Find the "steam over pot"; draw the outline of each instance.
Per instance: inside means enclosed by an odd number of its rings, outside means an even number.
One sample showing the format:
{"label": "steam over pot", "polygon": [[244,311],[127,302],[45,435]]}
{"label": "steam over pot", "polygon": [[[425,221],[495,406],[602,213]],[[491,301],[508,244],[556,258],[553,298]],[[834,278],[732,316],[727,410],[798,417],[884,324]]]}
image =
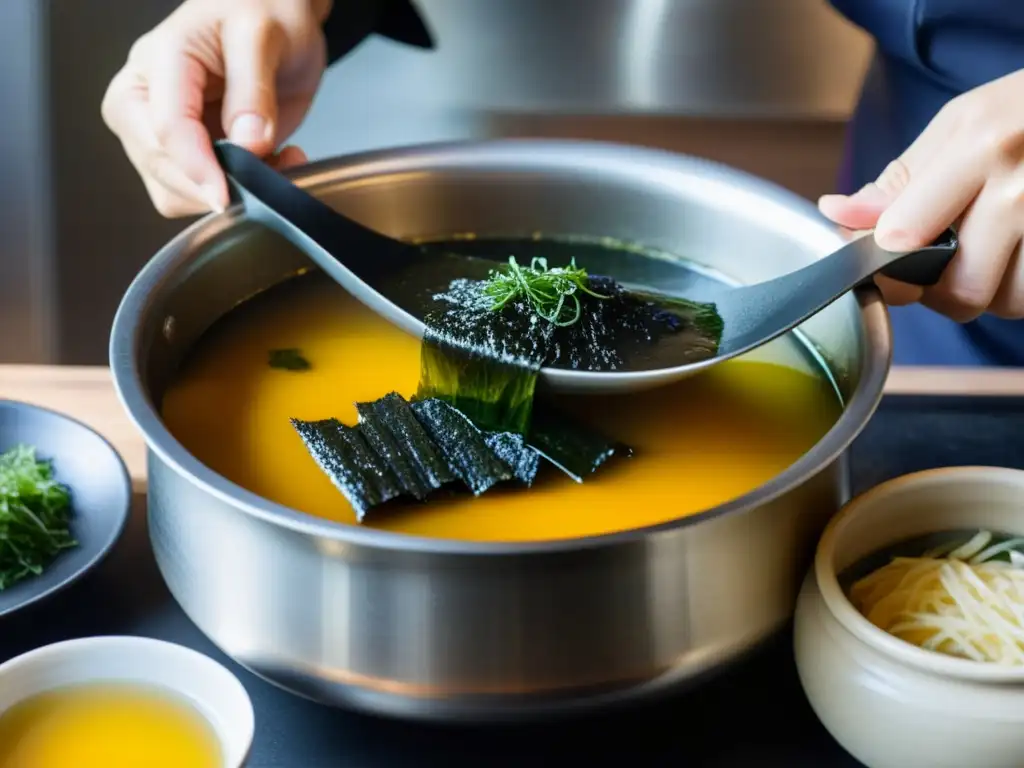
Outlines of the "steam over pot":
{"label": "steam over pot", "polygon": [[[703,514],[661,526],[572,542],[485,544],[426,539],[336,524],[303,515],[257,497],[202,466],[166,431],[158,413],[161,396],[177,365],[204,330],[241,301],[309,265],[305,257],[282,239],[254,225],[236,208],[198,222],[160,250],[129,288],[113,325],[111,363],[118,392],[149,446],[149,526],[156,559],[171,592],[193,621],[227,653],[261,676],[309,698],[389,714],[430,719],[485,719],[575,708],[631,698],[690,682],[700,673],[728,663],[785,625],[820,529],[847,496],[843,451],[874,413],[891,358],[886,311],[875,291],[846,296],[799,329],[827,361],[847,402],[837,425],[796,464],[760,489]],[[680,254],[743,282],[756,282],[794,269],[836,249],[842,240],[805,200],[747,175],[695,159],[639,148],[565,141],[497,141],[388,151],[322,162],[299,170],[295,181],[358,220],[395,236],[443,236],[461,232],[500,235],[543,233],[611,236]]]}

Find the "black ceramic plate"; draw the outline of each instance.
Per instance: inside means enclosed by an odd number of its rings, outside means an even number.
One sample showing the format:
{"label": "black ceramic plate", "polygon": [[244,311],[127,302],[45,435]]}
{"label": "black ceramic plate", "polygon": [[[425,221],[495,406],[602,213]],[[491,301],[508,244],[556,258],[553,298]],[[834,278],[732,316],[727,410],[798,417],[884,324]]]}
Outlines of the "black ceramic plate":
{"label": "black ceramic plate", "polygon": [[61,553],[41,575],[28,578],[0,592],[0,617],[47,597],[69,585],[99,564],[121,535],[129,515],[132,495],[131,480],[123,461],[111,445],[93,430],[70,418],[49,410],[14,401],[0,400],[0,454],[20,444],[35,446],[39,458],[53,461],[54,478],[70,488],[73,511],[71,530],[79,545]]}

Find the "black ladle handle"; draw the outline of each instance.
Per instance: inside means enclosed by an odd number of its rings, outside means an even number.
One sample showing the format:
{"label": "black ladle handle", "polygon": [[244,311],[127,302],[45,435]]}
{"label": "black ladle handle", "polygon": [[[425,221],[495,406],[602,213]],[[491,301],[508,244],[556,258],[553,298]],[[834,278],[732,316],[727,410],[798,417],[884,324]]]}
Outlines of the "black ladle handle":
{"label": "black ladle handle", "polygon": [[[423,257],[417,248],[403,241],[384,235],[349,218],[297,186],[248,150],[222,139],[214,144],[215,154],[232,188],[234,199],[241,199],[250,217],[278,231],[308,253],[321,267],[334,277],[339,264],[363,280],[372,282],[382,274],[399,269]],[[319,247],[312,249],[306,238]]]}
{"label": "black ladle handle", "polygon": [[337,212],[290,181],[243,148],[222,141],[215,144],[215,152],[234,192],[234,197],[242,202],[248,218],[278,232],[304,252],[332,279],[376,313],[414,335],[422,336],[423,323],[407,310],[390,299],[384,287],[395,274],[423,261],[423,254],[417,247],[374,231]]}
{"label": "black ladle handle", "polygon": [[725,291],[721,297],[720,311],[726,319],[726,332],[719,349],[719,354],[737,354],[757,346],[795,327],[852,289],[873,284],[873,277],[880,273],[901,281],[922,286],[934,285],[957,252],[958,240],[955,231],[948,229],[930,245],[913,251],[895,253],[879,248],[872,234],[866,234],[848,243],[837,251],[796,271],[765,282]]}
{"label": "black ladle handle", "polygon": [[959,245],[957,233],[951,228],[946,230],[930,245],[917,250],[901,253],[887,252],[875,245],[873,235],[865,235],[864,239],[869,240],[871,245],[882,253],[891,256],[891,262],[879,270],[880,274],[901,282],[924,287],[932,286],[938,283],[945,269],[957,253]]}

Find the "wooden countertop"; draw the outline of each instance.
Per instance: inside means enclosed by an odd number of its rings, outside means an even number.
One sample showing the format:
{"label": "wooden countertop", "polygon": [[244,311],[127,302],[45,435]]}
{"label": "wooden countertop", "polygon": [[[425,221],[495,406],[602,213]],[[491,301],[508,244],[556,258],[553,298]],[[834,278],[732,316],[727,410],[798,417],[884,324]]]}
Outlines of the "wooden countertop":
{"label": "wooden countertop", "polygon": [[[88,424],[106,437],[121,452],[137,488],[144,486],[146,465],[144,441],[127,416],[115,394],[108,369],[99,367],[43,366],[0,366],[0,398],[29,402],[61,412]],[[1024,372],[1012,369],[914,368],[893,368],[886,386],[887,394],[1024,395]]]}

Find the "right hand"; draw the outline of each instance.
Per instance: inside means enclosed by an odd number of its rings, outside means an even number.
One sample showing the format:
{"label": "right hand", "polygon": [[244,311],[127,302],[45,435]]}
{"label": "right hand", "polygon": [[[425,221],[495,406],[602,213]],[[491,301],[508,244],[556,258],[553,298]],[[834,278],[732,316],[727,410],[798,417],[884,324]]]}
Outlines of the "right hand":
{"label": "right hand", "polygon": [[224,209],[229,201],[227,184],[213,152],[213,140],[225,137],[281,167],[305,163],[305,154],[296,147],[287,147],[274,155],[276,148],[297,129],[309,108],[326,65],[326,47],[321,27],[330,10],[332,0],[185,0],[172,14],[133,45],[125,65],[111,81],[102,103],[103,120],[121,141],[129,159],[139,173],[156,210],[170,218]]}

